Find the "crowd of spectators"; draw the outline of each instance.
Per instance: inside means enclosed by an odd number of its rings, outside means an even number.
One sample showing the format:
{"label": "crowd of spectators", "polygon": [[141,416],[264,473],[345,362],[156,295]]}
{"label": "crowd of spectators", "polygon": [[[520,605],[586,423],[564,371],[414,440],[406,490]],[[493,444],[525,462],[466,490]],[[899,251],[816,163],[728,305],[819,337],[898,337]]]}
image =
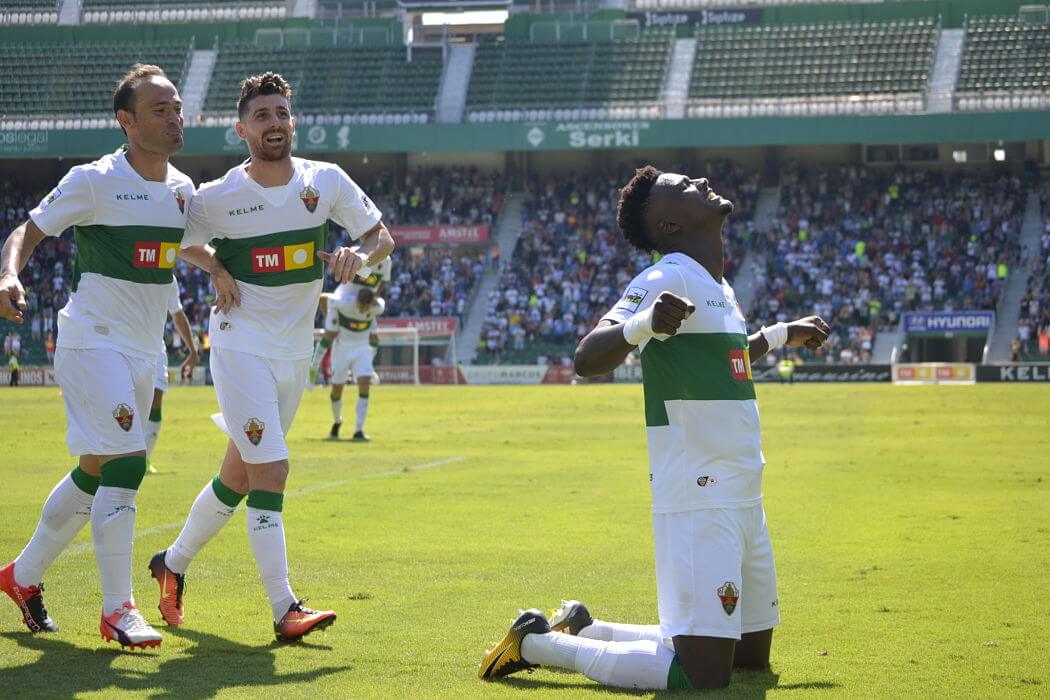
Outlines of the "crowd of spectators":
{"label": "crowd of spectators", "polygon": [[[835,331],[823,350],[800,353],[805,361],[868,363],[878,331],[895,328],[905,310],[995,309],[1006,282],[1021,257],[1018,242],[1029,181],[1022,175],[909,168],[871,169],[856,165],[805,169],[794,165],[780,171],[781,205],[769,229],[757,231],[752,221],[759,188],[759,175],[723,161],[676,166],[678,171],[709,176],[715,189],[737,204],[725,232],[727,278],[733,282],[748,251],[764,262],[756,271],[755,304],[747,319],[752,327],[815,313],[827,318]],[[615,171],[532,177],[527,183],[521,235],[510,259],[501,261],[498,287],[488,300],[477,361],[568,363],[577,342],[617,300],[631,279],[654,259],[625,243],[614,221],[619,189],[632,173],[625,167]],[[502,204],[506,186],[499,176],[470,168],[418,169],[398,184],[390,173],[361,184],[383,210],[387,225],[493,224]],[[454,316],[462,318],[492,257],[485,246],[403,246],[394,251],[392,278],[384,288],[388,316]],[[27,291],[26,324],[0,323],[5,354],[41,362],[53,355],[57,314],[70,292],[75,243],[69,231],[41,243],[21,276]],[[1042,198],[1047,221],[1022,302],[1016,352],[1020,357],[1050,358],[1050,189],[1044,186]],[[185,313],[205,348],[208,311],[213,295],[207,275],[179,260],[177,270]],[[0,244],[46,192],[24,192],[7,181],[0,197]],[[346,230],[330,226],[328,247],[350,243]],[[176,361],[181,345],[169,320],[166,335]],[[325,290],[335,283],[326,277]]]}
{"label": "crowd of spectators", "polygon": [[1041,194],[1041,209],[1044,219],[1044,229],[1039,242],[1038,249],[1032,252],[1032,264],[1025,291],[1020,303],[1018,333],[1012,349],[1013,359],[1046,361],[1050,360],[1050,184],[1044,184]]}
{"label": "crowd of spectators", "polygon": [[368,183],[359,183],[382,211],[387,225],[493,224],[501,208],[506,190],[502,177],[498,172],[482,170],[472,167],[445,167],[421,168],[399,179],[393,173],[384,172]]}
{"label": "crowd of spectators", "polygon": [[824,362],[867,363],[871,358],[876,332],[897,327],[902,312],[928,310],[996,309],[1011,268],[1019,259],[1019,238],[1029,183],[1020,175],[903,168],[890,170],[851,165],[805,170],[794,166],[781,172],[781,204],[771,228],[755,238],[753,248],[764,257],[765,265],[759,271],[756,300],[749,321],[756,327],[812,314],[824,316],[834,331],[822,350],[801,352],[804,359]]}
{"label": "crowd of spectators", "polygon": [[[539,361],[567,365],[578,341],[617,300],[633,277],[653,262],[653,257],[626,244],[616,225],[616,209],[620,188],[633,173],[625,166],[617,172],[570,174],[563,176],[533,177],[528,183],[522,233],[510,263],[503,266],[497,290],[490,297],[477,354],[479,362]],[[758,177],[724,161],[677,166],[670,170],[709,177],[714,189],[735,202],[736,208],[726,232],[728,247],[726,259],[727,274],[732,274],[744,256],[758,191]]]}

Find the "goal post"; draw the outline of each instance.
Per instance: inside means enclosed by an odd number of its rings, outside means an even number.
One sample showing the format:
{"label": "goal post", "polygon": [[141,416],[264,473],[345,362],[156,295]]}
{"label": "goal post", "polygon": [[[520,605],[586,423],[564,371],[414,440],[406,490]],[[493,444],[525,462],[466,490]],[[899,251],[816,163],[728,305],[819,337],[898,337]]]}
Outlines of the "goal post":
{"label": "goal post", "polygon": [[[383,371],[380,375],[382,381],[384,375],[390,375],[392,367],[397,376],[390,377],[394,383],[403,383],[420,384],[420,336],[419,329],[413,326],[398,327],[380,326],[376,329],[379,339],[380,351],[383,355],[384,360]],[[393,350],[385,353],[384,349]],[[379,372],[378,365],[375,371]]]}

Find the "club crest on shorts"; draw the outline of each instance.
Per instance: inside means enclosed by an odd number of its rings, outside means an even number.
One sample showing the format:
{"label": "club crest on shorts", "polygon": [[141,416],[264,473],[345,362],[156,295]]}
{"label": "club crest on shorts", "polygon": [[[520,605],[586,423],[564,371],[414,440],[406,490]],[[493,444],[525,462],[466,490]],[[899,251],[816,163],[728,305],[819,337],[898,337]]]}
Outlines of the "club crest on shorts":
{"label": "club crest on shorts", "polygon": [[717,593],[720,600],[721,604],[727,615],[732,615],[737,606],[739,598],[739,591],[732,582],[727,581],[723,586],[717,589]]}
{"label": "club crest on shorts", "polygon": [[132,409],[125,403],[120,403],[112,413],[114,418],[118,424],[125,432],[129,432],[133,425],[134,413]]}
{"label": "club crest on shorts", "polygon": [[185,199],[182,193],[181,188],[177,188],[174,192],[173,195],[181,213],[185,213]]}
{"label": "club crest on shorts", "polygon": [[243,428],[248,440],[254,445],[258,445],[262,439],[265,428],[265,424],[260,420],[253,417],[248,420]]}
{"label": "club crest on shorts", "polygon": [[306,186],[300,193],[300,197],[308,212],[312,213],[316,210],[319,199],[319,192],[311,186]]}

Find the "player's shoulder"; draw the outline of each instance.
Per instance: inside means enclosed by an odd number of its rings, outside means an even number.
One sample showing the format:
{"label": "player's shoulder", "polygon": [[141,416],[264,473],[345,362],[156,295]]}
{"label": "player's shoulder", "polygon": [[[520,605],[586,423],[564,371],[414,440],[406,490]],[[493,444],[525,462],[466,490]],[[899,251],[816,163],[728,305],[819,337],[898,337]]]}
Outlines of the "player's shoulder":
{"label": "player's shoulder", "polygon": [[242,163],[234,167],[218,178],[200,184],[196,191],[196,196],[204,198],[220,195],[239,186],[240,182],[240,172],[245,165]]}
{"label": "player's shoulder", "polygon": [[192,189],[196,189],[194,183],[191,177],[184,173],[172,164],[169,163],[168,170],[168,179],[171,184],[177,187],[188,187]]}
{"label": "player's shoulder", "polygon": [[667,288],[671,285],[680,285],[681,279],[681,268],[677,261],[664,257],[645,268],[636,276],[634,282],[646,284],[656,287]]}
{"label": "player's shoulder", "polygon": [[63,179],[67,182],[111,176],[118,172],[118,165],[123,152],[119,150],[102,156],[95,160],[71,167]]}
{"label": "player's shoulder", "polygon": [[293,157],[293,161],[295,169],[314,178],[333,178],[340,179],[348,177],[345,171],[337,164],[324,161],[305,159],[306,158]]}

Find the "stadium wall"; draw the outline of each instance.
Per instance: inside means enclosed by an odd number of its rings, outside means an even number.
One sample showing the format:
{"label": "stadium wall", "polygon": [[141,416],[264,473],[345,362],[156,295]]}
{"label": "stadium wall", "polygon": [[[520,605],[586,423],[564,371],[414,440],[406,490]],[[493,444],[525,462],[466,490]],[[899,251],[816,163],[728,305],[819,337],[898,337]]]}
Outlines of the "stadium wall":
{"label": "stadium wall", "polygon": [[[1046,112],[997,112],[914,115],[658,120],[554,122],[515,124],[340,125],[299,127],[295,148],[298,153],[385,153],[483,151],[603,150],[790,145],[888,144],[998,141],[1006,137],[1012,141],[1050,139],[1050,121]],[[123,142],[122,134],[114,129],[80,130],[11,129],[0,131],[0,157],[84,157],[115,149]],[[232,128],[187,128],[184,155],[246,154],[244,145]]]}

